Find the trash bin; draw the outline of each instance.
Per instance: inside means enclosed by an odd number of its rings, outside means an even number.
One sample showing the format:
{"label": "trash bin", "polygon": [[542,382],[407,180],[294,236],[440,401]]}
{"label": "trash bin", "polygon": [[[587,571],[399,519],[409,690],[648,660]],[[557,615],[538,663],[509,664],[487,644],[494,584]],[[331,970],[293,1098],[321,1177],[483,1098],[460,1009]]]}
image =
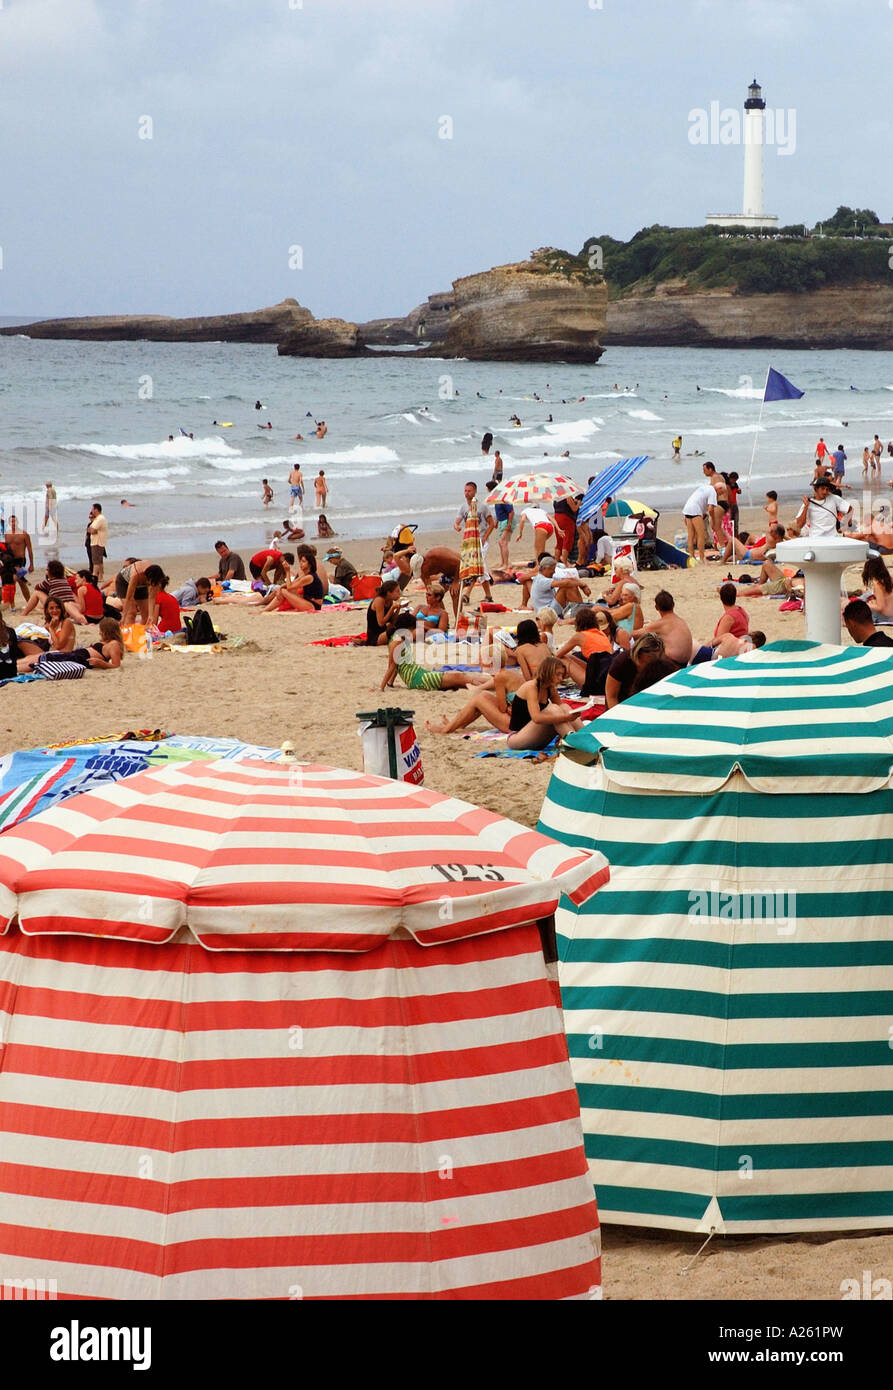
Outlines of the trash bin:
{"label": "trash bin", "polygon": [[370,775],[390,778],[417,785],[423,785],[424,779],[420,749],[412,720],[414,712],[392,707],[367,713],[358,713],[356,717],[362,721],[359,732],[363,741],[364,771]]}

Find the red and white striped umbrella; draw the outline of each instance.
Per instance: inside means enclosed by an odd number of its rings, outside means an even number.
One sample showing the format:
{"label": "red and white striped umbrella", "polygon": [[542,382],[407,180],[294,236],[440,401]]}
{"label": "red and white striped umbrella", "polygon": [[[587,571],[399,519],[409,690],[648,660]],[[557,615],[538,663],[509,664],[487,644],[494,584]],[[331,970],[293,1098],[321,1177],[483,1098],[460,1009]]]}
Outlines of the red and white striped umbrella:
{"label": "red and white striped umbrella", "polygon": [[547,473],[528,473],[503,481],[487,495],[487,504],[503,503],[515,506],[557,501],[583,495],[586,490],[566,475]]}
{"label": "red and white striped umbrella", "polygon": [[599,1282],[598,1225],[556,989],[537,923],[552,913],[562,890],[580,903],[608,879],[608,866],[598,853],[577,851],[466,803],[406,785],[318,766],[219,762],[167,765],[72,798],[0,835],[0,1041],[0,1267],[9,1278],[49,1280],[59,1297],[138,1298],[584,1298]]}

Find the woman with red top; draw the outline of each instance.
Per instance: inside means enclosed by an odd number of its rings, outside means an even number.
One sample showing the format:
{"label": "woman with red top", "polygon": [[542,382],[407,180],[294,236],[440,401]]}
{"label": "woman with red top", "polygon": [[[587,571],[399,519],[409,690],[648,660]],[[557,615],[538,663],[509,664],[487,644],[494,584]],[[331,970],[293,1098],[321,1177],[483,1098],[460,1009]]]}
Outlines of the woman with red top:
{"label": "woman with red top", "polygon": [[179,605],[173,595],[166,592],[166,587],[169,582],[169,578],[158,565],[153,564],[146,569],[145,576],[149,594],[149,623],[157,626],[160,632],[167,633],[180,632],[183,627]]}

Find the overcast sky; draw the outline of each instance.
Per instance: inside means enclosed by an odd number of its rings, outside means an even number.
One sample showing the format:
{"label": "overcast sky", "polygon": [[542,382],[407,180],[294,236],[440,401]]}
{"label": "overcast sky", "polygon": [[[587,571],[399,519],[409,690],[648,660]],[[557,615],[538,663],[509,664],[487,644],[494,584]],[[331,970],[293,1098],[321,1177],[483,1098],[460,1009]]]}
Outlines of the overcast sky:
{"label": "overcast sky", "polygon": [[893,8],[887,0],[601,0],[468,0],[106,0],[2,0],[0,11],[0,151],[2,155],[0,314],[213,313],[256,308],[292,295],[318,314],[358,319],[403,313],[460,275],[521,258],[542,244],[577,250],[593,234],[627,236],[649,223],[702,224],[706,212],[739,210],[744,156],[739,148],[689,142],[689,112],[714,102],[739,108],[755,73],[770,107],[796,113],[796,150],[788,157],[766,149],[766,206],[785,222],[814,221],[846,202],[893,218],[889,61],[893,46]]}

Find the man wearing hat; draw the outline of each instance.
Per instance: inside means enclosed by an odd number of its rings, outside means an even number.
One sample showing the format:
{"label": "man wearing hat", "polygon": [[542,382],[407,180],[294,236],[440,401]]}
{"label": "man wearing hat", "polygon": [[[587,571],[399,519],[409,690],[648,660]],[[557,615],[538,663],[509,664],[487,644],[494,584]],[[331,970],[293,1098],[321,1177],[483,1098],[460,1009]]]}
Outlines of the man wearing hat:
{"label": "man wearing hat", "polygon": [[843,499],[833,492],[830,480],[826,477],[818,477],[813,483],[813,497],[804,495],[801,508],[794,522],[793,531],[797,536],[803,533],[812,538],[834,536],[838,533],[839,521],[850,519],[853,505],[844,503]]}

